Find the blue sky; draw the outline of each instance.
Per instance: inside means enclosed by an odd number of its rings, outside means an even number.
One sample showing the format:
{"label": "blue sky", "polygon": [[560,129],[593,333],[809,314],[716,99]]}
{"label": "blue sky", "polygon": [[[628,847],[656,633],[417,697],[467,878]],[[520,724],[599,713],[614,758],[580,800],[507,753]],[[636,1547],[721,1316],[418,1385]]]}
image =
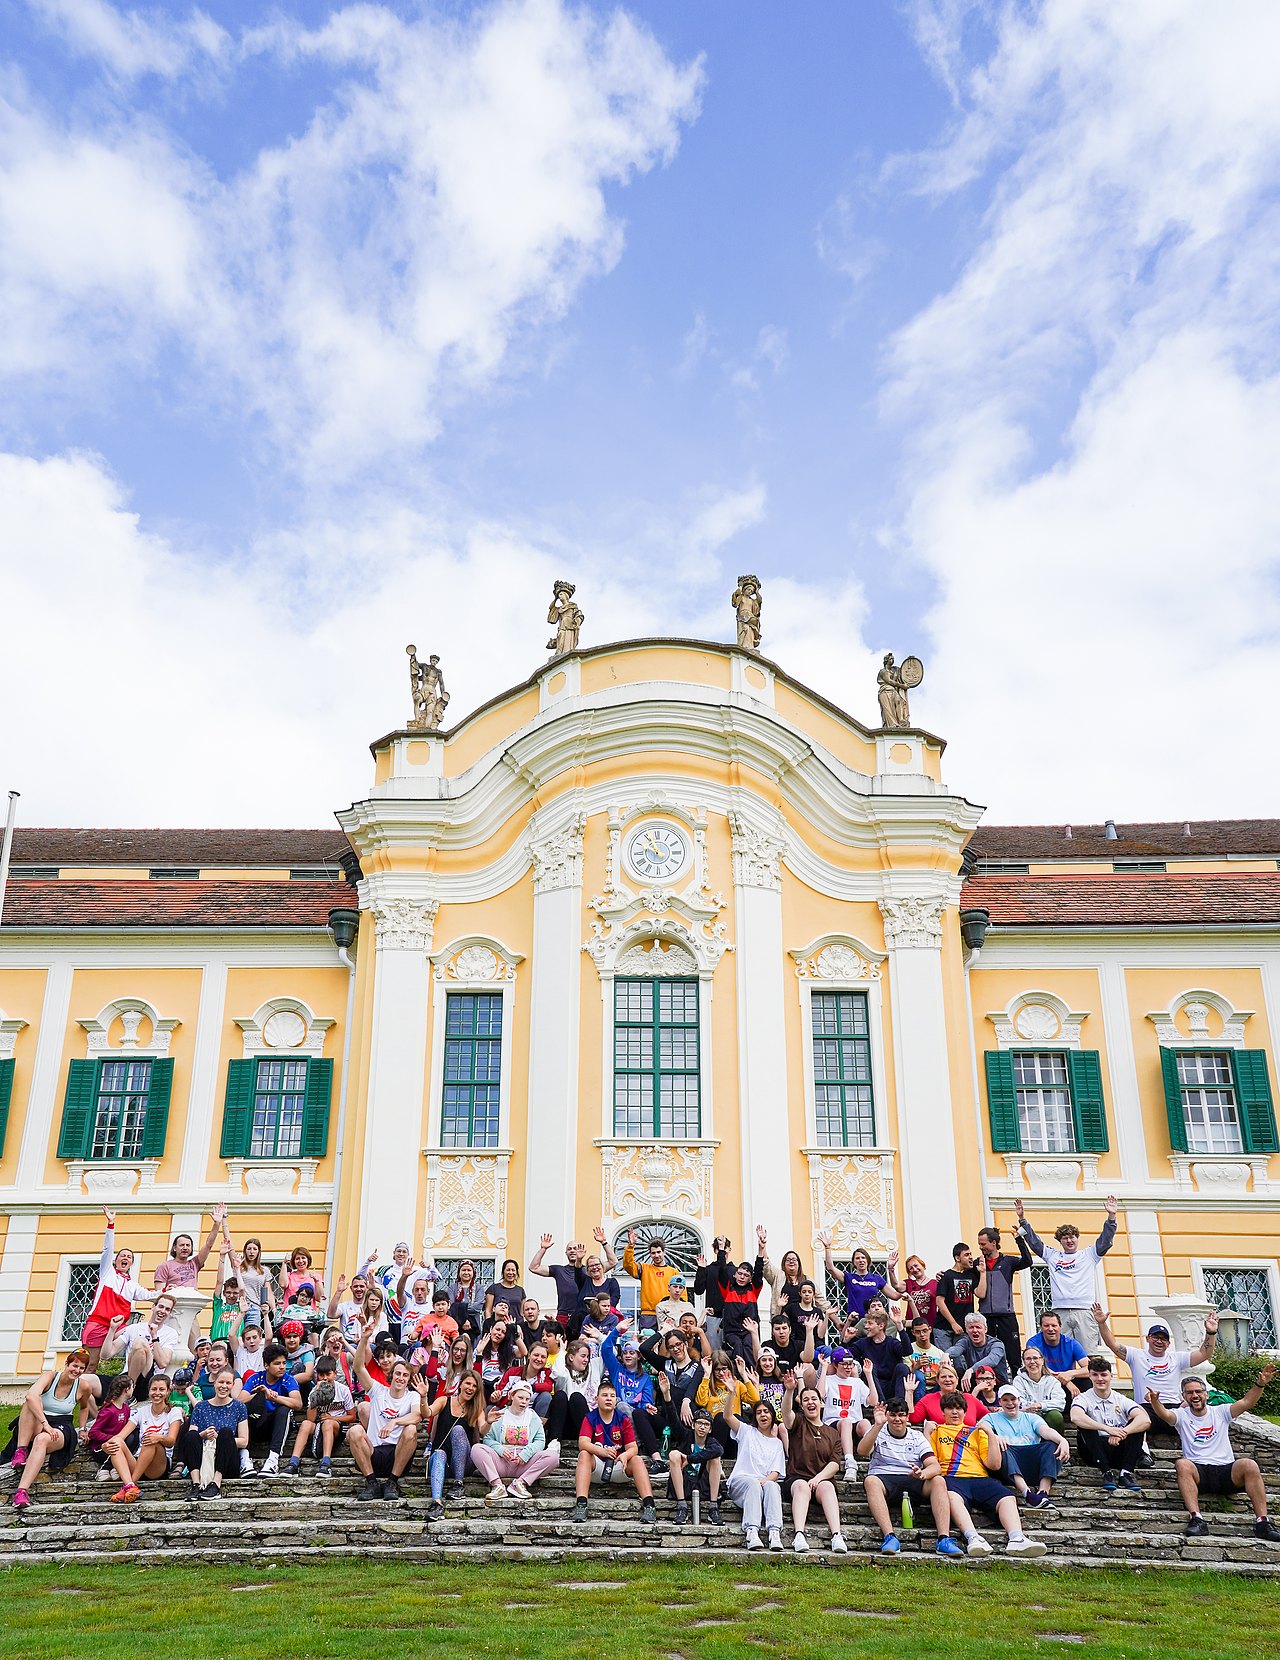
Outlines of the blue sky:
{"label": "blue sky", "polygon": [[[759,3],[332,5],[113,8],[106,0],[0,0],[0,606],[23,622],[0,662],[5,784],[23,789],[25,822],[318,822],[366,786],[364,743],[403,718],[403,641],[441,653],[457,713],[538,666],[550,577],[577,580],[589,644],[642,630],[730,637],[729,590],[740,569],[765,580],[765,651],[870,722],[878,653],[916,651],[928,664],[916,718],[948,737],[950,782],[1002,820],[1275,813],[1266,712],[1278,667],[1274,258],[1280,121],[1264,67],[1280,18],[1267,4],[1107,4]],[[95,728],[70,767],[49,732],[83,720],[87,670]]]}

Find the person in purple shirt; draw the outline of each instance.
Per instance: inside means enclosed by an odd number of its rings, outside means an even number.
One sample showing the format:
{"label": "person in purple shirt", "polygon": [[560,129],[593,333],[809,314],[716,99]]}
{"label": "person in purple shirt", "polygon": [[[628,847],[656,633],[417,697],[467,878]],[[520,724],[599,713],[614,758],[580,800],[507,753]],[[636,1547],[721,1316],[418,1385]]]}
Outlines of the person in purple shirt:
{"label": "person in purple shirt", "polygon": [[[886,1278],[873,1270],[869,1254],[865,1249],[859,1248],[853,1252],[849,1269],[843,1271],[844,1290],[849,1313],[860,1318],[865,1315],[871,1300],[883,1297],[887,1284]],[[828,1273],[834,1275],[840,1272],[832,1254],[833,1236],[829,1230],[825,1230],[817,1236],[824,1247],[825,1262]]]}

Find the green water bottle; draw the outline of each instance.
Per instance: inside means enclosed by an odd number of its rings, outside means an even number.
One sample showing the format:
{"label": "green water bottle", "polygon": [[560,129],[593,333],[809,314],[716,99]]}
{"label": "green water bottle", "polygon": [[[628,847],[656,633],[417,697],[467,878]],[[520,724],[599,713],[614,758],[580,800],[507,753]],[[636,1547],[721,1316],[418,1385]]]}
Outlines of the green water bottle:
{"label": "green water bottle", "polygon": [[904,1493],[902,1500],[901,1513],[902,1525],[905,1530],[912,1530],[914,1526],[914,1513],[912,1503],[909,1495]]}

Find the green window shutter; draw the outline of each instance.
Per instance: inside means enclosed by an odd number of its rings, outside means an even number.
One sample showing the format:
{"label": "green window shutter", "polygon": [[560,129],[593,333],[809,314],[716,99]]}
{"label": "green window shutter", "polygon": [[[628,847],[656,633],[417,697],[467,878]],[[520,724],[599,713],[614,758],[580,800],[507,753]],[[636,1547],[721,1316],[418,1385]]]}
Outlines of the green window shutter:
{"label": "green window shutter", "polygon": [[65,1159],[79,1159],[87,1156],[95,1116],[99,1067],[96,1061],[86,1059],[70,1061],[56,1156]]}
{"label": "green window shutter", "polygon": [[1263,1050],[1232,1050],[1230,1054],[1244,1149],[1252,1153],[1270,1153],[1280,1150],[1266,1055]]}
{"label": "green window shutter", "polygon": [[1083,1152],[1105,1152],[1110,1150],[1101,1076],[1100,1055],[1098,1051],[1068,1051],[1067,1055],[1077,1150]]}
{"label": "green window shutter", "polygon": [[301,1156],[318,1158],[323,1157],[327,1148],[333,1062],[329,1057],[309,1060],[304,1104],[301,1140]]}
{"label": "green window shutter", "polygon": [[1161,1047],[1161,1059],[1171,1151],[1187,1153],[1188,1145],[1186,1118],[1178,1069],[1178,1051],[1167,1047]]}
{"label": "green window shutter", "polygon": [[224,1158],[242,1158],[248,1156],[252,1130],[257,1061],[253,1059],[239,1059],[228,1062],[228,1069],[220,1147],[220,1156]]}
{"label": "green window shutter", "polygon": [[141,1157],[146,1158],[161,1158],[164,1152],[171,1094],[174,1062],[170,1056],[153,1059],[150,1074],[150,1083],[141,1142]]}
{"label": "green window shutter", "polygon": [[1008,1052],[986,1051],[985,1062],[992,1150],[996,1152],[1016,1152],[1021,1150],[1020,1135],[1012,1056]]}
{"label": "green window shutter", "polygon": [[16,1062],[12,1057],[0,1062],[0,1157],[3,1157],[7,1128],[7,1123]]}

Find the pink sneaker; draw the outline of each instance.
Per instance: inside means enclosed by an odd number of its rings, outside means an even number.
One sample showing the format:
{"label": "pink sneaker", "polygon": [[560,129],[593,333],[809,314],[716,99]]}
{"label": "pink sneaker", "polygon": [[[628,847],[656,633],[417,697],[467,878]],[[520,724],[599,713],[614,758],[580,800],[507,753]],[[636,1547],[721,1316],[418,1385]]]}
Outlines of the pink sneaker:
{"label": "pink sneaker", "polygon": [[24,1509],[30,1504],[29,1492],[25,1489],[19,1488],[15,1490],[12,1499],[12,1503],[15,1508]]}
{"label": "pink sneaker", "polygon": [[12,1467],[16,1469],[22,1468],[27,1461],[29,1449],[25,1447],[18,1447],[15,1451],[12,1460]]}

